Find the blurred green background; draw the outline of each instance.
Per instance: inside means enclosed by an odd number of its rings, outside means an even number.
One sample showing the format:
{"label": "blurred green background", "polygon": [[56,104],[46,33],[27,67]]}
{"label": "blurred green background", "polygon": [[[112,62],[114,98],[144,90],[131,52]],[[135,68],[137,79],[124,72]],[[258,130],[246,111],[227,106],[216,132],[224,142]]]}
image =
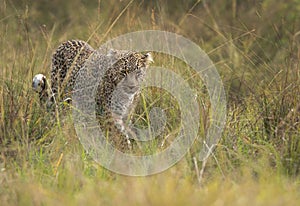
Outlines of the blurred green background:
{"label": "blurred green background", "polygon": [[[126,0],[0,0],[0,203],[4,205],[102,204],[107,205],[160,205],[164,204],[181,205],[201,204],[212,205],[294,205],[299,204],[300,140],[300,59],[300,0],[164,0],[146,0],[142,1]],[[223,135],[214,152],[205,164],[197,159],[198,149],[193,147],[181,162],[164,173],[152,177],[132,179],[112,173],[94,163],[84,151],[74,131],[71,118],[62,122],[50,120],[51,116],[40,107],[38,99],[31,89],[32,76],[37,73],[43,73],[49,76],[51,55],[59,44],[69,39],[83,39],[96,48],[109,39],[128,32],[150,29],[164,30],[180,34],[198,44],[212,59],[222,79],[226,91],[228,107],[227,121]],[[201,125],[199,137],[205,136],[210,112],[209,100],[201,85],[199,77],[192,76],[188,68],[169,57],[157,56],[157,62],[187,77],[189,84],[197,89],[198,101],[201,106]],[[160,97],[160,91],[153,91],[151,95]],[[176,120],[176,114],[171,113],[172,117]]]}
{"label": "blurred green background", "polygon": [[[256,1],[258,0],[206,1],[189,0],[185,1],[174,0],[164,1],[120,1],[116,0],[110,1],[99,0],[89,1],[72,0],[72,1],[47,0],[32,1],[2,0],[0,12],[2,35],[7,36],[1,46],[5,48],[7,44],[14,45],[26,50],[24,55],[32,55],[32,49],[37,47],[43,51],[48,47],[50,52],[60,43],[68,39],[80,39],[87,40],[91,37],[89,43],[95,47],[99,46],[106,40],[123,33],[145,29],[160,29],[179,33],[197,43],[206,51],[218,66],[220,74],[224,73],[224,82],[229,81],[227,86],[231,94],[238,98],[247,93],[251,88],[268,84],[279,71],[284,70],[299,58],[299,23],[300,4],[299,0],[276,1],[272,0]],[[121,14],[126,6],[129,7]]]}

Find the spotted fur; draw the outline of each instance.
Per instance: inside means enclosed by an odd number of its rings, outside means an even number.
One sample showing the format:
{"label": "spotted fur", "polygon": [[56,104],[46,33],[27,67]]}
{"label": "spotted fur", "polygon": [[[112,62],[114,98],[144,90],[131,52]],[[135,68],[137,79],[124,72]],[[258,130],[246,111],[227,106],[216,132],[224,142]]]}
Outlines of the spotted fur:
{"label": "spotted fur", "polygon": [[[56,49],[52,56],[51,73],[51,86],[52,92],[57,101],[63,100],[67,98],[71,98],[71,93],[77,77],[79,71],[83,66],[85,62],[95,50],[87,43],[81,40],[70,40],[63,43]],[[50,100],[53,101],[53,98]]]}

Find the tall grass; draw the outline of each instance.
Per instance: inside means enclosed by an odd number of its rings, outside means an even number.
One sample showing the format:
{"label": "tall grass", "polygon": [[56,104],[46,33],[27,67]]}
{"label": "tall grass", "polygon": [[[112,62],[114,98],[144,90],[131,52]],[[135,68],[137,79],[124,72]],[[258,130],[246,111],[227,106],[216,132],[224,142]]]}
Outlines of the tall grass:
{"label": "tall grass", "polygon": [[[189,204],[198,205],[295,205],[299,202],[300,136],[299,118],[300,114],[300,76],[299,69],[300,41],[299,26],[300,2],[296,0],[280,1],[265,0],[260,2],[252,1],[190,1],[117,1],[54,1],[48,2],[1,0],[0,5],[0,177],[0,197],[1,205],[51,205],[55,204],[66,205],[82,204],[127,205],[139,204],[154,205],[172,204],[177,205]],[[49,76],[50,58],[52,52],[59,43],[68,39],[86,39],[95,49],[107,40],[120,34],[141,29],[158,29],[176,32],[192,40],[201,46],[215,63],[224,83],[228,101],[228,110],[226,126],[221,140],[205,164],[198,160],[199,145],[195,144],[183,160],[165,172],[148,177],[138,178],[127,177],[115,174],[96,164],[84,150],[78,140],[69,115],[59,123],[39,105],[38,99],[31,89],[32,76],[36,73],[43,73]],[[201,124],[199,139],[205,135],[209,122],[210,106],[208,96],[200,77],[194,76],[192,71],[178,60],[156,54],[156,64],[162,64],[180,75],[195,89],[201,110]],[[173,104],[172,98],[159,89],[148,89],[143,92],[143,98],[138,109],[140,115],[149,110],[152,101],[166,109],[168,116],[167,132],[178,126],[178,113]]]}

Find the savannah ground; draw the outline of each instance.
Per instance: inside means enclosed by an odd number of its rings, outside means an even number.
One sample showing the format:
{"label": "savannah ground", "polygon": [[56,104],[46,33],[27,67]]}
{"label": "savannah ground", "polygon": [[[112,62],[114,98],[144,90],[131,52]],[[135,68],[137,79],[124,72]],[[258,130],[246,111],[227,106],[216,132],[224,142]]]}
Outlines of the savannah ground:
{"label": "savannah ground", "polygon": [[[0,0],[0,7],[0,194],[0,205],[168,205],[298,205],[300,201],[300,128],[299,123],[300,105],[300,0],[226,1],[221,0],[201,1],[192,0],[184,1],[175,0],[161,1],[117,1],[82,1],[78,0],[66,1]],[[214,151],[205,164],[198,159],[199,145],[195,144],[179,163],[162,173],[145,177],[129,177],[116,174],[105,169],[96,163],[83,149],[74,130],[71,115],[60,118],[54,118],[40,105],[37,97],[31,88],[32,77],[37,73],[43,73],[49,76],[50,58],[53,51],[61,42],[70,39],[80,39],[88,41],[95,49],[109,39],[128,32],[148,29],[157,29],[178,33],[198,44],[212,59],[222,79],[227,97],[227,121],[222,137]],[[197,100],[201,106],[201,127],[199,131],[199,139],[205,134],[210,113],[209,99],[200,78],[193,76],[188,67],[167,56],[157,56],[156,64],[161,63],[166,67],[184,76],[197,93]],[[171,107],[158,89],[144,94],[144,99],[159,98],[159,103]],[[170,111],[169,119],[178,119],[178,113]],[[146,102],[139,107],[145,109]]]}

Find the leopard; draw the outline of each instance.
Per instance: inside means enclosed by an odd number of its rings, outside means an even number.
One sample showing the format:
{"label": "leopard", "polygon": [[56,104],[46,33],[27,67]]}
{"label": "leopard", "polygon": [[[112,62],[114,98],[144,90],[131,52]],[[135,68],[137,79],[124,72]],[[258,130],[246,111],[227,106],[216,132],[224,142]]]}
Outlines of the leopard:
{"label": "leopard", "polygon": [[[95,50],[87,43],[81,40],[69,40],[59,45],[52,55],[51,74],[50,83],[44,74],[38,74],[34,76],[32,84],[33,89],[39,94],[40,102],[47,105],[48,109],[61,102],[67,101],[68,103],[72,102],[72,96],[75,84],[79,88],[85,87],[84,83],[76,81],[80,75],[85,74],[80,70],[96,71],[96,73],[89,77],[87,76],[83,78],[87,84],[96,78],[96,82],[99,83],[96,89],[95,102],[96,115],[102,128],[109,133],[110,138],[108,138],[111,143],[120,150],[124,151],[128,149],[132,149],[132,142],[136,134],[128,125],[127,120],[130,120],[130,116],[132,112],[137,104],[140,95],[141,85],[145,77],[146,71],[153,60],[152,54],[148,52],[146,54],[139,52],[113,49],[105,50],[101,49]],[[83,101],[89,102],[84,97],[83,93]]]}

